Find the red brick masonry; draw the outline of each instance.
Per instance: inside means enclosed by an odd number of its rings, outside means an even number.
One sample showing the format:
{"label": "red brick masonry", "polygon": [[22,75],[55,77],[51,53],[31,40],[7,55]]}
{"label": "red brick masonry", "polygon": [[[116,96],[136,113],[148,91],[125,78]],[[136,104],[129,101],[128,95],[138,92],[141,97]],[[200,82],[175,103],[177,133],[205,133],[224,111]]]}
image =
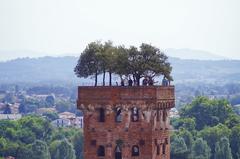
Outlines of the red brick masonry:
{"label": "red brick masonry", "polygon": [[84,159],[170,159],[169,120],[169,109],[173,107],[175,102],[174,86],[169,86],[165,87],[161,86],[136,86],[132,87],[108,86],[99,86],[95,87],[89,86],[80,86],[78,89],[78,101],[77,99],[78,108],[83,111],[84,115]]}

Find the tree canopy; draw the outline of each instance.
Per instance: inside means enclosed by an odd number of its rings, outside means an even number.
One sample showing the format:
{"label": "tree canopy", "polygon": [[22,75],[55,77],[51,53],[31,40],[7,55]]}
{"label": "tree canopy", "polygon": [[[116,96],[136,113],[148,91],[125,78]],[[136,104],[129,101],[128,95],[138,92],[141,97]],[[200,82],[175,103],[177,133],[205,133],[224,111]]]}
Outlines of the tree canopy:
{"label": "tree canopy", "polygon": [[146,77],[153,78],[157,76],[162,75],[168,79],[168,80],[172,80],[171,73],[172,67],[168,61],[168,57],[156,47],[149,44],[142,43],[139,47],[131,46],[128,49],[124,46],[114,46],[112,42],[108,41],[103,44],[97,40],[96,42],[92,42],[86,47],[82,53],[74,70],[75,74],[79,77],[87,78],[87,77],[91,76],[95,78],[95,87],[98,82],[98,75],[103,73],[103,85],[105,85],[105,75],[107,71],[109,74],[109,85],[112,85],[112,74],[119,75],[121,79],[124,76],[133,79],[136,85],[140,85],[140,78]]}
{"label": "tree canopy", "polygon": [[[191,159],[217,159],[225,158],[234,159],[239,159],[240,155],[240,117],[234,112],[232,107],[226,100],[220,99],[212,99],[205,97],[198,97],[183,108],[180,113],[180,117],[178,117],[171,119],[172,124],[175,130],[172,132],[171,143],[171,158],[176,159],[183,158],[179,156],[184,154],[184,158]],[[184,151],[175,151],[179,149],[175,143],[179,143],[179,139],[183,139],[184,143],[182,147]]]}
{"label": "tree canopy", "polygon": [[228,138],[224,137],[220,139],[221,140],[216,143],[215,152],[215,158],[213,159],[232,159],[232,156],[229,142]]}
{"label": "tree canopy", "polygon": [[196,138],[198,139],[194,142],[192,150],[192,157],[193,155],[195,159],[210,159],[211,154],[211,150],[207,144],[208,143],[201,138]]}
{"label": "tree canopy", "polygon": [[55,128],[51,126],[50,121],[42,117],[36,116],[25,116],[18,120],[0,120],[0,158],[10,156],[14,157],[18,159],[26,159],[30,158],[37,159],[48,159],[53,158],[62,159],[60,158],[69,159],[83,159],[82,151],[83,153],[83,135],[82,131],[77,128]]}
{"label": "tree canopy", "polygon": [[61,141],[56,141],[52,142],[50,146],[51,158],[54,159],[76,159],[75,152],[74,148],[73,148],[72,144],[71,144],[65,139]]}
{"label": "tree canopy", "polygon": [[228,118],[234,114],[232,109],[227,100],[216,100],[214,99],[212,100],[206,97],[198,97],[190,104],[185,107],[181,110],[181,116],[187,118],[194,118],[196,123],[196,129],[199,130],[200,130],[206,126],[214,126],[218,124],[219,123],[224,123]]}

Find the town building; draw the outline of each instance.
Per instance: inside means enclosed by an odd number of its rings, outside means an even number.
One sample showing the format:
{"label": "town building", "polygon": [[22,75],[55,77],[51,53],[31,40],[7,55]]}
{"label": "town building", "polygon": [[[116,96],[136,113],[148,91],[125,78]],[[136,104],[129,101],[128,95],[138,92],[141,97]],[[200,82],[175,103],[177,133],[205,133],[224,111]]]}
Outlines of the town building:
{"label": "town building", "polygon": [[22,118],[22,115],[20,114],[0,114],[0,120],[17,120]]}
{"label": "town building", "polygon": [[51,124],[55,127],[71,127],[69,126],[77,128],[83,128],[83,116],[77,116],[73,113],[69,112],[64,112],[57,114],[59,115],[59,119],[57,119],[51,122]]}

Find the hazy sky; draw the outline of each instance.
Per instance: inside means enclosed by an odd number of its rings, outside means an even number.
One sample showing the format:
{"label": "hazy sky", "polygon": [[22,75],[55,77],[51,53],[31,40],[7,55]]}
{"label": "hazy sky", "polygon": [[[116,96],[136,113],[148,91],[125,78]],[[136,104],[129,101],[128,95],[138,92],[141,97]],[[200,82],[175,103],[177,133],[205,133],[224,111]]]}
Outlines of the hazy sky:
{"label": "hazy sky", "polygon": [[[73,53],[80,53],[87,43],[96,40],[111,40],[118,44],[129,44],[138,45],[142,42],[151,43],[163,49],[170,48],[185,48],[205,50],[222,56],[240,59],[240,0],[117,0],[19,0],[0,0],[0,59],[27,56],[55,55]],[[35,52],[34,55],[31,51]]]}

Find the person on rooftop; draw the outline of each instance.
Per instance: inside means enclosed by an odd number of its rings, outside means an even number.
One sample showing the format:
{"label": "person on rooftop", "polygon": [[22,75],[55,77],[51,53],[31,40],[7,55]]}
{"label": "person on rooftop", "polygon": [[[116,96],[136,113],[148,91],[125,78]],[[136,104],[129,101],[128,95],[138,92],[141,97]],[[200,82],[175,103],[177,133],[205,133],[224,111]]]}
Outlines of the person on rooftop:
{"label": "person on rooftop", "polygon": [[162,81],[162,85],[164,86],[168,86],[169,85],[169,81],[167,80],[165,76],[164,77]]}
{"label": "person on rooftop", "polygon": [[129,77],[128,84],[130,86],[134,85],[133,84],[133,79],[132,81],[131,77]]}
{"label": "person on rooftop", "polygon": [[150,86],[154,85],[154,82],[152,78],[150,76],[148,80],[148,85]]}
{"label": "person on rooftop", "polygon": [[146,78],[145,76],[142,82],[142,85],[145,86],[147,86],[148,82],[147,76]]}
{"label": "person on rooftop", "polygon": [[121,86],[124,86],[124,81],[125,80],[121,79]]}

